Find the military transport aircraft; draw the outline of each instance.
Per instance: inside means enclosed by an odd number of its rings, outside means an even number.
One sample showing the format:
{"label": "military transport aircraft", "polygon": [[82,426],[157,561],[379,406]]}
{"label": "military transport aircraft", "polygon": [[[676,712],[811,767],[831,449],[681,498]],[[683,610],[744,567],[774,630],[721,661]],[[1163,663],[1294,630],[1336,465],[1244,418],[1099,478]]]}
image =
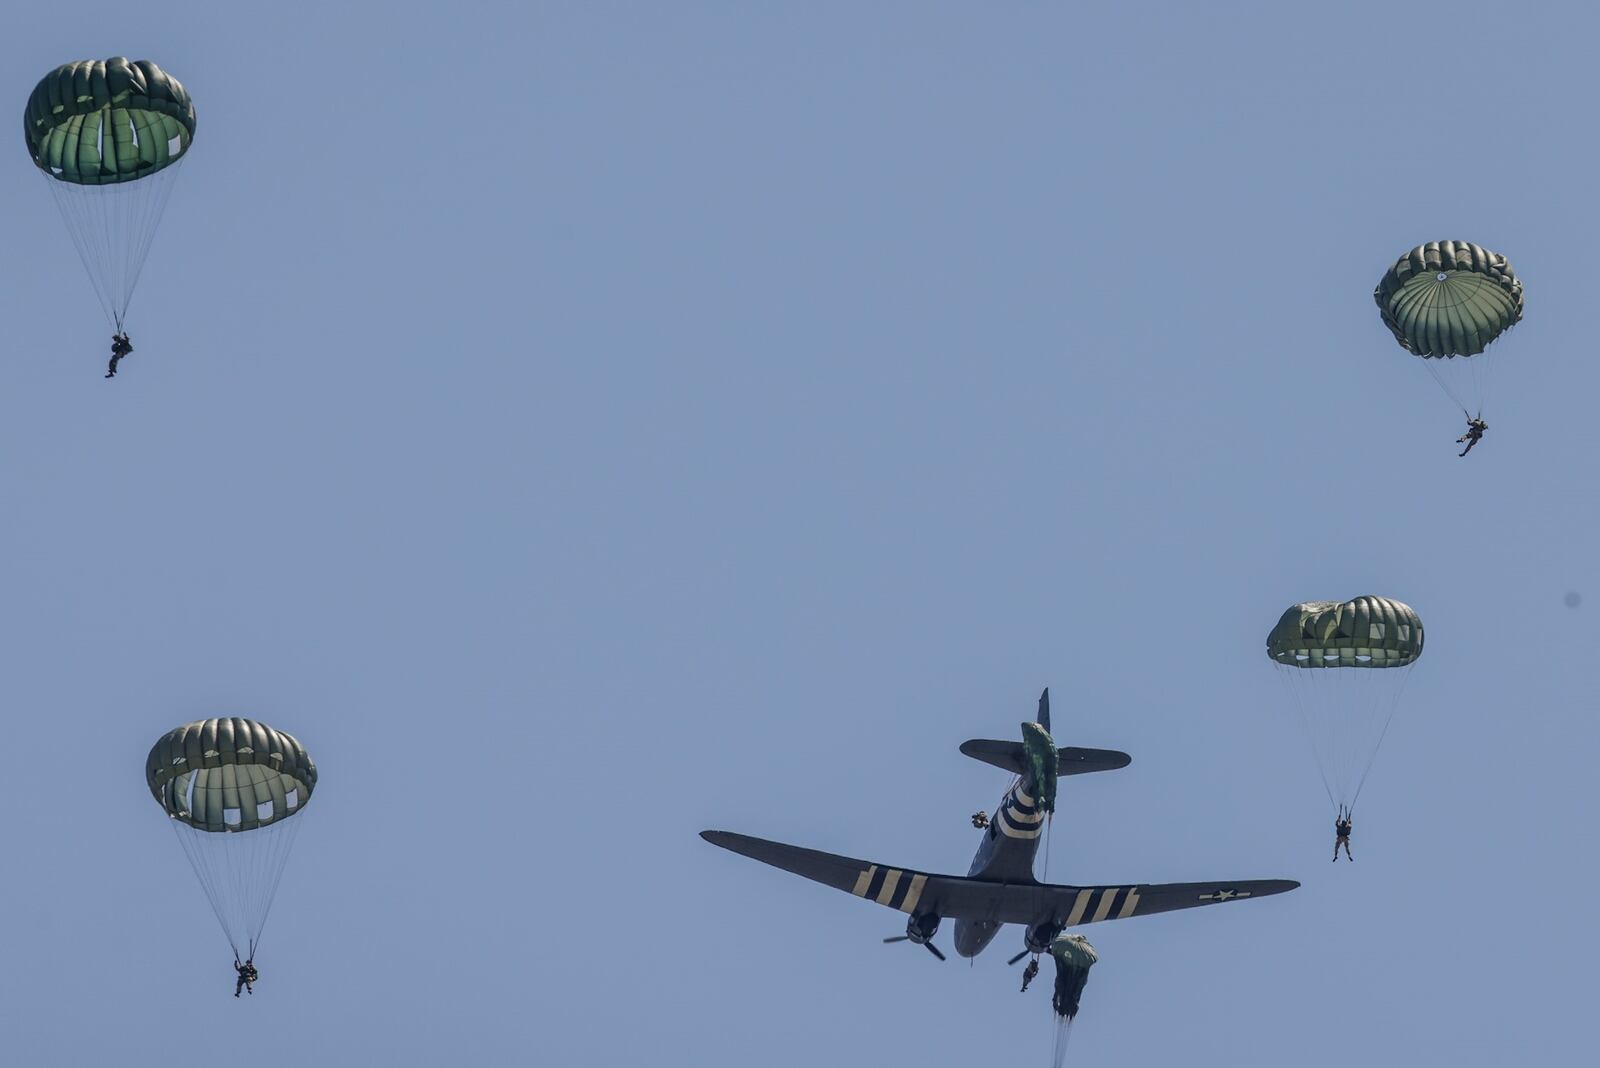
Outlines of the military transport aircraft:
{"label": "military transport aircraft", "polygon": [[[987,828],[967,877],[940,875],[873,863],[725,831],[707,830],[700,835],[712,844],[908,914],[906,933],[884,941],[920,944],[941,961],[946,957],[932,942],[942,919],[956,919],[954,949],[965,958],[981,953],[1005,923],[1024,925],[1024,950],[1010,961],[1045,952],[1064,927],[1283,893],[1301,885],[1291,880],[1087,886],[1044,884],[1034,879],[1033,866],[1046,812],[1054,812],[1055,777],[1126,768],[1132,757],[1117,751],[1055,746],[1049,734],[1048,688],[1040,697],[1036,723],[1023,723],[1024,741],[970,740],[960,747],[962,753],[1018,775],[994,817],[974,816],[974,823]],[[1041,759],[1053,752],[1056,760]]]}

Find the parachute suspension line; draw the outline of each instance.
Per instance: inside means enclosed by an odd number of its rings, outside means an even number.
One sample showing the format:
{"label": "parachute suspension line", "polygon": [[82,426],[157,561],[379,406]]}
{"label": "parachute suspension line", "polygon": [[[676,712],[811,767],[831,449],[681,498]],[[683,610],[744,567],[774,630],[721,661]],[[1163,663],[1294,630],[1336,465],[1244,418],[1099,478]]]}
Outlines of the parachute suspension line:
{"label": "parachute suspension line", "polygon": [[[1457,388],[1446,368],[1442,366],[1446,361],[1442,358],[1424,358],[1423,361],[1433,378],[1456,406],[1470,417],[1471,411],[1468,402]],[[1454,359],[1465,359],[1459,356]],[[1481,394],[1478,399],[1481,401]]]}
{"label": "parachute suspension line", "polygon": [[1485,398],[1489,394],[1495,360],[1488,352],[1469,357],[1465,356],[1423,358],[1423,362],[1440,387],[1468,418],[1481,417]]}
{"label": "parachute suspension line", "polygon": [[1334,784],[1336,777],[1330,778],[1328,766],[1329,758],[1327,754],[1319,750],[1327,746],[1319,746],[1317,742],[1319,734],[1326,733],[1327,729],[1320,720],[1327,717],[1320,717],[1312,690],[1317,680],[1309,670],[1297,668],[1288,668],[1297,675],[1297,698],[1310,738],[1315,760],[1331,805],[1336,803]]}
{"label": "parachute suspension line", "polygon": [[[255,950],[259,945],[260,939],[286,867],[287,858],[299,829],[299,821],[290,819],[286,821],[287,825],[282,836],[282,845],[267,868],[262,874],[270,882],[265,888],[259,918],[250,940],[252,959]],[[285,824],[279,824],[270,829],[284,828]]]}
{"label": "parachute suspension line", "polygon": [[118,331],[123,329],[131,297],[168,204],[182,158],[160,171],[135,181],[95,186],[84,186],[58,180],[40,172],[43,180],[47,183],[107,318]]}
{"label": "parachute suspension line", "polygon": [[299,827],[299,820],[290,818],[271,825],[245,831],[203,832],[176,819],[170,821],[237,959],[253,959]]}
{"label": "parachute suspension line", "polygon": [[98,222],[98,214],[81,191],[66,189],[64,183],[42,174],[42,179],[47,185],[62,217],[85,270],[89,276],[97,297],[108,320],[117,325],[115,303],[96,264],[107,261],[109,257],[103,250],[109,243],[104,226]]}
{"label": "parachute suspension line", "polygon": [[1338,800],[1348,812],[1352,801],[1352,786],[1356,768],[1361,764],[1365,749],[1372,743],[1375,714],[1374,695],[1377,669],[1336,669],[1330,680],[1352,692],[1349,701],[1330,716],[1338,729],[1332,758],[1335,763],[1334,780],[1337,785]]}
{"label": "parachute suspension line", "polygon": [[[1305,669],[1278,664],[1278,671],[1291,673],[1294,680],[1283,683],[1292,691],[1330,804],[1350,811],[1361,791],[1401,701],[1410,674],[1409,667],[1390,669]],[[1391,679],[1384,676],[1389,671],[1400,673]]]}
{"label": "parachute suspension line", "polygon": [[1477,416],[1482,417],[1483,399],[1489,395],[1493,373],[1494,361],[1486,353],[1475,358],[1470,365],[1473,381],[1473,387],[1478,399]]}
{"label": "parachute suspension line", "polygon": [[1275,668],[1300,718],[1330,804],[1337,804],[1325,765],[1325,759],[1317,744],[1317,733],[1309,706],[1311,702],[1304,693],[1304,689],[1312,683],[1310,679],[1300,677],[1310,673],[1305,669],[1278,664]]}
{"label": "parachute suspension line", "polygon": [[176,836],[200,883],[208,901],[233,950],[236,959],[247,959],[240,956],[240,950],[228,920],[224,915],[220,900],[216,890],[220,883],[207,856],[203,856],[195,837],[199,832],[183,824],[180,820],[169,817],[169,822],[173,828]]}
{"label": "parachute suspension line", "polygon": [[1387,709],[1383,717],[1383,726],[1357,781],[1355,789],[1347,806],[1352,812],[1356,800],[1359,796],[1380,748],[1387,734],[1409,681],[1412,664],[1398,669],[1401,673],[1400,683],[1396,691],[1387,703]]}
{"label": "parachute suspension line", "polygon": [[126,295],[123,300],[122,315],[118,319],[119,328],[143,269],[156,233],[163,218],[178,175],[186,157],[181,158],[156,174],[140,181],[160,183],[158,188],[153,188],[143,207],[143,216],[130,234],[131,251],[127,266]]}

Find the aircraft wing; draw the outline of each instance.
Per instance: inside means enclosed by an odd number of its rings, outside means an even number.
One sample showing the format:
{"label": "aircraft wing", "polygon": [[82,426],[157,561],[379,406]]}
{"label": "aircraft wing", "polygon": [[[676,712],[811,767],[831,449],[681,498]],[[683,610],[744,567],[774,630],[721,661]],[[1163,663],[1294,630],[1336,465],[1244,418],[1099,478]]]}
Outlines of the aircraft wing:
{"label": "aircraft wing", "polygon": [[1284,893],[1301,885],[1293,880],[1251,880],[1224,882],[1083,886],[995,881],[927,873],[868,862],[725,831],[703,831],[701,837],[715,845],[812,880],[908,913],[935,914],[943,918],[1034,925],[1045,922],[1067,927],[1110,919],[1117,919]]}

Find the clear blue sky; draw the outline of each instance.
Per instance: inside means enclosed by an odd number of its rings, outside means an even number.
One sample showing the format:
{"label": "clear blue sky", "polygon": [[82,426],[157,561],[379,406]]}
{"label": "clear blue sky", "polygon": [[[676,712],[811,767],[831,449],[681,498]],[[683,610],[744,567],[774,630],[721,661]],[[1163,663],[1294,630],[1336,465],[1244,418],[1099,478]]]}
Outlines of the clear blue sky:
{"label": "clear blue sky", "polygon": [[[0,690],[11,754],[0,895],[0,1030],[13,1063],[161,1065],[226,1050],[229,1064],[909,1065],[1048,1059],[1048,993],[1017,994],[1012,930],[972,965],[880,943],[904,918],[705,845],[695,832],[715,826],[936,871],[965,871],[975,840],[966,816],[1000,796],[1005,777],[956,753],[968,736],[1010,737],[1050,684],[1059,742],[1129,750],[1131,768],[1064,784],[1048,875],[1072,883],[1292,876],[1305,887],[1273,900],[1085,928],[1099,952],[1069,1064],[1576,1063],[1587,1053],[1597,929],[1580,889],[1600,877],[1590,844],[1597,691],[1594,449],[1597,15],[1578,4],[1241,4],[711,3],[15,5],[0,46],[14,108],[57,62],[118,54],[156,59],[194,93],[200,128],[129,319],[137,350],[115,383],[100,379],[109,329],[19,136],[1,173],[6,387],[0,391]],[[148,745],[176,723],[221,713],[257,716],[302,738],[323,774],[266,934],[255,999],[234,1002],[227,946],[141,777]],[[1327,799],[1261,643],[1290,602],[1374,592],[1415,605],[1430,637],[1363,799],[1354,863],[1330,867]],[[1527,283],[1527,320],[1499,343],[1486,443],[1457,461],[1460,414],[1380,325],[1369,292],[1394,256],[1441,237],[1503,250]]]}

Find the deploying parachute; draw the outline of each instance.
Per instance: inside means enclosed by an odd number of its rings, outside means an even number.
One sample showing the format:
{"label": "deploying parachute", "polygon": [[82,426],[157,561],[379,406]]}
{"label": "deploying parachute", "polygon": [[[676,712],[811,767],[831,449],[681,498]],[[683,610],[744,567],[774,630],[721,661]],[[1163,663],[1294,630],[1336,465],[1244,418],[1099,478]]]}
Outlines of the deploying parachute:
{"label": "deploying parachute", "polygon": [[1050,952],[1057,966],[1056,982],[1052,998],[1052,1007],[1058,1016],[1070,1019],[1076,1017],[1089,970],[1098,960],[1098,954],[1082,935],[1061,934],[1051,943]]}
{"label": "deploying parachute", "polygon": [[1386,597],[1364,596],[1345,602],[1308,602],[1290,606],[1267,637],[1266,650],[1294,693],[1331,801],[1345,812],[1351,811],[1395,711],[1411,665],[1422,655],[1424,636],[1421,620],[1409,606]]}
{"label": "deploying parachute", "polygon": [[317,769],[302,745],[294,737],[247,718],[222,718],[194,722],[168,732],[151,748],[146,765],[147,786],[166,814],[239,961],[252,960],[300,822],[295,817],[303,810],[317,782]]}
{"label": "deploying parachute", "polygon": [[1421,358],[1444,390],[1468,416],[1481,415],[1490,364],[1484,349],[1523,317],[1523,286],[1504,256],[1467,242],[1439,241],[1418,246],[1400,258],[1382,278],[1373,293],[1384,322],[1402,348]]}
{"label": "deploying parachute", "polygon": [[152,62],[115,57],[102,61],[86,60],[62,65],[43,78],[31,93],[24,114],[25,136],[31,158],[47,182],[108,317],[119,332],[123,329],[127,308],[182,162],[195,132],[195,110],[185,87]]}
{"label": "deploying parachute", "polygon": [[1049,951],[1056,964],[1056,972],[1052,1001],[1052,1008],[1058,1024],[1054,1045],[1053,1064],[1058,1068],[1063,1065],[1073,1022],[1079,1010],[1081,997],[1090,968],[1098,961],[1097,953],[1084,936],[1062,933],[1052,941]]}

